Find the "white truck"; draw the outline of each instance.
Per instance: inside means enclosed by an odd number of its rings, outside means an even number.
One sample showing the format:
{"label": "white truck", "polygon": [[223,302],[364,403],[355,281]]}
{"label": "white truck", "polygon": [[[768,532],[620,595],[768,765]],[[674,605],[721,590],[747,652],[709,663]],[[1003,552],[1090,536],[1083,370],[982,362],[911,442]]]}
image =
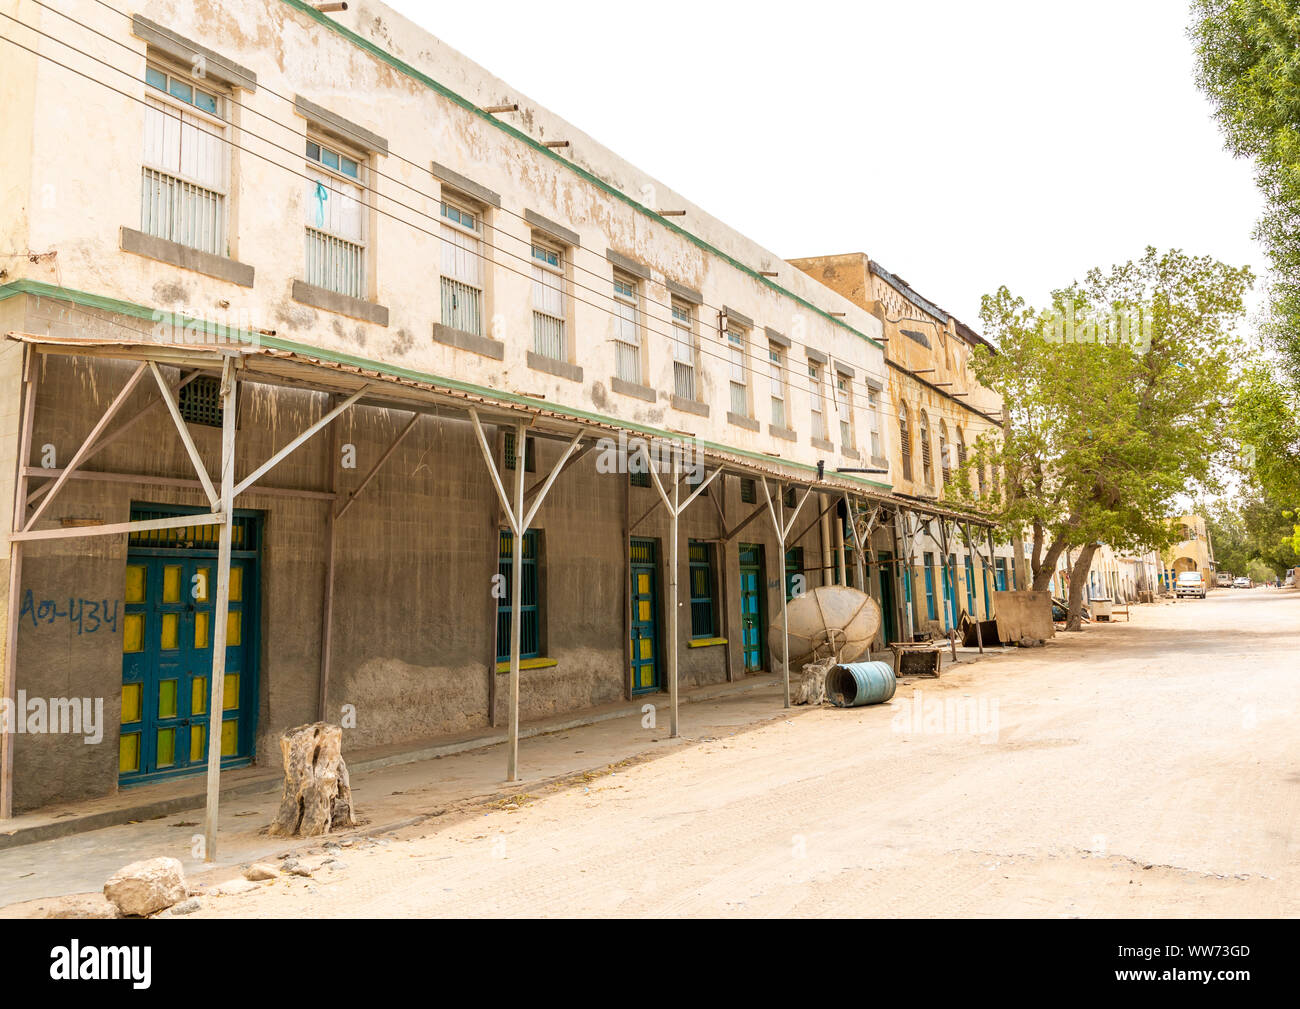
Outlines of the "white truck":
{"label": "white truck", "polygon": [[1192,597],[1206,599],[1206,583],[1200,571],[1191,571],[1179,573],[1175,586],[1175,598]]}

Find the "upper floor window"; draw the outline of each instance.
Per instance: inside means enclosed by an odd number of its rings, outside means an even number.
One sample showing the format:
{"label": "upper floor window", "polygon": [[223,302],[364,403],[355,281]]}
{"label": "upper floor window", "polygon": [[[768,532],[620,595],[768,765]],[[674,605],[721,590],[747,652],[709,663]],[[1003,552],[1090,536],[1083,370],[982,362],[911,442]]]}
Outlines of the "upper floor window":
{"label": "upper floor window", "polygon": [[928,417],[923,409],[919,414],[919,430],[922,470],[924,482],[928,485],[933,485],[933,472]]}
{"label": "upper floor window", "polygon": [[482,222],[480,212],[458,202],[442,201],[441,206],[441,321],[443,325],[479,336],[483,336],[484,302],[484,274],[482,252]]}
{"label": "upper floor window", "polygon": [[870,430],[871,454],[874,459],[883,459],[879,412],[879,391],[872,386],[868,386],[868,406]]}
{"label": "upper floor window", "polygon": [[769,371],[771,406],[771,424],[776,427],[784,428],[786,424],[786,418],[784,388],[784,358],[781,349],[775,345],[769,345]]}
{"label": "upper floor window", "polygon": [[616,376],[625,381],[640,384],[642,380],[640,324],[639,315],[640,302],[639,285],[631,276],[615,272],[613,282],[614,313],[613,317],[616,358]]}
{"label": "upper floor window", "polygon": [[727,333],[729,360],[730,409],[735,415],[749,417],[747,374],[744,333],[736,329],[729,329]]}
{"label": "upper floor window", "polygon": [[673,297],[671,305],[673,344],[674,391],[677,396],[692,401],[696,400],[694,314],[691,304]]}
{"label": "upper floor window", "polygon": [[812,437],[817,439],[826,440],[828,436],[824,407],[823,382],[821,367],[817,364],[810,362],[808,368],[812,429]]}
{"label": "upper floor window", "polygon": [[215,255],[227,255],[227,203],[230,161],[226,119],[227,97],[170,69],[149,62],[145,72],[146,89],[140,227],[142,232]]}
{"label": "upper floor window", "polygon": [[913,477],[911,453],[911,438],[908,412],[905,405],[900,404],[899,411],[899,444],[903,478],[910,481]]}
{"label": "upper floor window", "polygon": [[305,205],[306,253],[306,281],[310,284],[354,298],[363,298],[366,293],[366,231],[364,158],[309,136],[306,142],[308,189]]}
{"label": "upper floor window", "polygon": [[839,421],[841,443],[843,448],[850,449],[854,447],[851,398],[852,394],[850,380],[848,376],[841,372],[836,374],[836,393]]}
{"label": "upper floor window", "polygon": [[563,250],[535,238],[532,247],[534,350],[538,355],[558,360],[566,360],[564,276],[565,264]]}
{"label": "upper floor window", "polygon": [[942,484],[946,485],[950,479],[950,451],[946,422],[941,419],[939,427],[939,453]]}

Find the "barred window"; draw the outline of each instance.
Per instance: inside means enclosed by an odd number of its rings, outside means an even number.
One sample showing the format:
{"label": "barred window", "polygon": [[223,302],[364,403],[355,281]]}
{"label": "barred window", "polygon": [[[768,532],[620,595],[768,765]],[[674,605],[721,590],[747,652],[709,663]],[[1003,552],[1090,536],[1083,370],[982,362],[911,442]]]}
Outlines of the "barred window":
{"label": "barred window", "polygon": [[363,298],[366,292],[365,221],[365,199],[363,159],[360,155],[349,154],[310,137],[306,142],[307,176],[307,197],[305,201],[306,249],[306,279],[308,283],[354,298]]}
{"label": "barred window", "polygon": [[479,336],[483,335],[484,272],[482,255],[481,218],[478,213],[456,203],[444,201],[441,205],[441,235],[442,245],[441,268],[441,321],[443,325]]}

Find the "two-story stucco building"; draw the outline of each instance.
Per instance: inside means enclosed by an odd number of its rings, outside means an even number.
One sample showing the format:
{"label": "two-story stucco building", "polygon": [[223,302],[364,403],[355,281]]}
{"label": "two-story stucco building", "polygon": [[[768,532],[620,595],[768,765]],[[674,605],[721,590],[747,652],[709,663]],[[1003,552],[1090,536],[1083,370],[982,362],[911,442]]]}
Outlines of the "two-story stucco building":
{"label": "two-story stucco building", "polygon": [[[274,741],[283,728],[352,711],[347,747],[390,746],[532,718],[779,669],[767,631],[791,578],[866,582],[895,624],[889,558],[901,556],[894,523],[915,501],[894,493],[893,370],[882,349],[891,318],[758,246],[384,6],[366,1],[330,16],[299,0],[143,0],[80,6],[73,18],[22,0],[9,0],[0,85],[8,101],[0,132],[0,424],[7,577],[4,699],[14,723],[20,697],[105,698],[108,730],[99,746],[53,731],[4,733],[0,815],[204,769],[279,760]],[[954,436],[994,423],[993,405],[978,398],[948,412]],[[947,322],[941,347],[968,339]]]}

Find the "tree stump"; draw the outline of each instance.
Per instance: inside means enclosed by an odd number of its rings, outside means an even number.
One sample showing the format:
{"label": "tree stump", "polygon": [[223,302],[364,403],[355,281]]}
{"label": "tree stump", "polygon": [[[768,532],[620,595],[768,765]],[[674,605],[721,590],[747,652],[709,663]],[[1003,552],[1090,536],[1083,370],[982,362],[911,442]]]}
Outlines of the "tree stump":
{"label": "tree stump", "polygon": [[825,701],[825,680],[830,669],[836,664],[834,657],[820,661],[808,663],[802,667],[803,680],[797,695],[792,699],[792,703],[798,705],[819,705]]}
{"label": "tree stump", "polygon": [[342,728],[322,721],[289,729],[281,736],[280,743],[285,769],[285,777],[280,808],[269,829],[269,834],[285,836],[317,836],[338,828],[355,826],[348,771],[341,755]]}

